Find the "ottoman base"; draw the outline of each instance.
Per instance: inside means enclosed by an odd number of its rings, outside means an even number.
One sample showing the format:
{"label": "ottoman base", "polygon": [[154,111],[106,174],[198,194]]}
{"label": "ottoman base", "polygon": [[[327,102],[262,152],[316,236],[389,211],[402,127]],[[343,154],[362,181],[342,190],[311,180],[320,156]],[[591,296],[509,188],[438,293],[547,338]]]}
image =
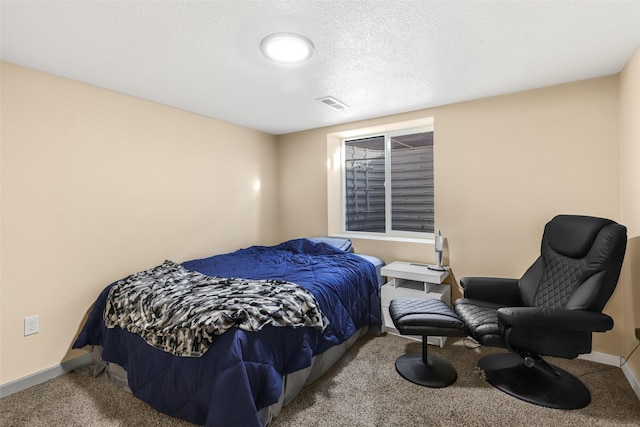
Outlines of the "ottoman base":
{"label": "ottoman base", "polygon": [[454,368],[447,362],[437,357],[428,355],[425,363],[421,354],[412,353],[401,356],[397,359],[395,364],[397,372],[404,378],[413,383],[423,386],[434,388],[441,388],[446,387],[454,383],[457,378],[457,374]]}

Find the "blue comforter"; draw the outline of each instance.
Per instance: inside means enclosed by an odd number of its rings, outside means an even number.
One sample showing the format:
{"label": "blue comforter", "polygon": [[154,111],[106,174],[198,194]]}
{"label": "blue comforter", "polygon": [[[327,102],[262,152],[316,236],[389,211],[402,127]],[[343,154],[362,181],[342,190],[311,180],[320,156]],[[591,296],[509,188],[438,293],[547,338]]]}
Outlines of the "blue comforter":
{"label": "blue comforter", "polygon": [[212,276],[282,280],[298,284],[311,292],[330,323],[323,333],[313,328],[294,328],[266,327],[258,333],[232,328],[216,339],[203,356],[194,358],[175,356],[150,346],[137,335],[118,328],[109,329],[105,327],[102,317],[110,285],[99,296],[73,347],[80,348],[89,345],[102,345],[102,359],[121,365],[127,372],[129,386],[133,394],[161,412],[209,426],[260,426],[259,410],[277,402],[282,392],[283,376],[309,366],[313,357],[345,341],[363,326],[377,326],[381,325],[380,294],[375,266],[362,258],[325,243],[319,243],[306,239],[295,239],[272,247],[256,246],[230,253],[182,263],[183,267]]}

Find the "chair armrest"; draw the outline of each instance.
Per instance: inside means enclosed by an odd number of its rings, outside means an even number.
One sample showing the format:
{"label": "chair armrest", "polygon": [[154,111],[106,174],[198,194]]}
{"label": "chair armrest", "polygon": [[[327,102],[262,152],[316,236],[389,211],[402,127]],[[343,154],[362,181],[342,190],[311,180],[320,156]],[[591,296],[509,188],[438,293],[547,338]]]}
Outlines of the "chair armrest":
{"label": "chair armrest", "polygon": [[465,298],[503,304],[507,306],[519,306],[523,305],[518,285],[518,279],[502,278],[480,277],[462,277],[460,281],[461,286],[464,290],[464,296]]}
{"label": "chair armrest", "polygon": [[498,318],[499,322],[507,326],[517,327],[538,328],[543,328],[578,331],[593,332],[604,332],[613,328],[613,319],[604,313],[581,310],[555,309],[538,307],[507,307],[498,309]]}

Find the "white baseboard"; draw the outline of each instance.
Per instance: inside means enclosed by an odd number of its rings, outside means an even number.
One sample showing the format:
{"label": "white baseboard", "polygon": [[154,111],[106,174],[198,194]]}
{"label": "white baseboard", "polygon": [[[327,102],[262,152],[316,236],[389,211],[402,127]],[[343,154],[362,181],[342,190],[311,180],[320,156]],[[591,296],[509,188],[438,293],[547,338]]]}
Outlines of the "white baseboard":
{"label": "white baseboard", "polygon": [[603,353],[595,352],[583,355],[580,355],[579,358],[582,359],[604,364],[613,366],[620,367],[625,376],[639,400],[640,400],[640,382],[631,369],[623,357]]}
{"label": "white baseboard", "polygon": [[580,359],[591,361],[608,365],[613,366],[620,367],[624,361],[623,357],[597,352],[592,352],[587,354],[583,354],[578,357]]}
{"label": "white baseboard", "polygon": [[67,373],[79,367],[92,363],[93,357],[91,353],[89,353],[84,355],[40,371],[10,382],[0,385],[0,397],[4,397],[23,390],[35,385],[39,384]]}
{"label": "white baseboard", "polygon": [[640,400],[640,381],[634,375],[634,374],[628,364],[626,364],[622,366],[622,370],[624,374],[631,386],[639,400]]}

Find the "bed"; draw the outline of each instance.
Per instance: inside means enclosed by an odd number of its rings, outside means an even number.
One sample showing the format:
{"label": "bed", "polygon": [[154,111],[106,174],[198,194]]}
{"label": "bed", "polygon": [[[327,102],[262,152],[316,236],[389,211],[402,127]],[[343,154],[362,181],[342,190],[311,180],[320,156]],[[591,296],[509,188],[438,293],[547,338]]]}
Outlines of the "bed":
{"label": "bed", "polygon": [[[333,365],[355,341],[369,330],[378,331],[381,325],[380,294],[382,261],[375,257],[351,253],[351,241],[343,239],[305,238],[287,241],[275,246],[254,246],[229,253],[177,264],[166,261],[162,265],[118,281],[106,287],[98,297],[72,347],[79,348],[94,347],[113,378],[120,378],[133,394],[161,412],[206,426],[267,426],[285,404],[291,401],[304,385],[314,381]],[[182,340],[157,332],[150,338],[123,322],[114,307],[123,283],[139,284],[138,274],[168,270],[174,276],[176,271],[205,282],[241,278],[240,287],[250,283],[274,282],[279,286],[292,286],[310,296],[303,306],[317,309],[313,316],[302,316],[306,322],[311,318],[317,323],[299,323],[283,326],[272,320],[265,320],[257,330],[242,326],[228,328],[220,335],[203,332],[194,339]],[[287,316],[277,315],[278,321],[290,320]],[[208,287],[197,283],[192,290]],[[261,313],[268,311],[262,307],[255,310]],[[153,310],[161,310],[160,304],[155,304]],[[210,342],[202,344],[204,335]]]}

